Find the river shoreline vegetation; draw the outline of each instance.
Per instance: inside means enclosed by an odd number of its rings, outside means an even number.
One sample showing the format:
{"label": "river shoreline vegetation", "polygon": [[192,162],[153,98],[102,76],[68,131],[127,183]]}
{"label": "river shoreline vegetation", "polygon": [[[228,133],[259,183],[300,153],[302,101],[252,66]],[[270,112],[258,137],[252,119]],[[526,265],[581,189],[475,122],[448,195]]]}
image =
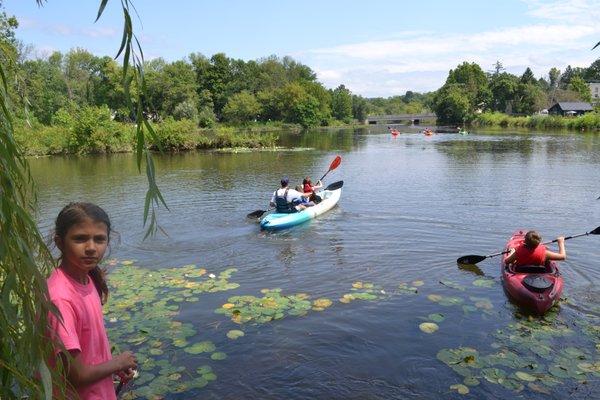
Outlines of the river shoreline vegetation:
{"label": "river shoreline vegetation", "polygon": [[587,82],[600,81],[600,59],[597,59],[586,68],[567,66],[563,72],[553,66],[544,77],[536,78],[528,66],[521,76],[507,72],[500,61],[496,62],[493,71],[485,72],[478,64],[465,62],[450,71],[444,85],[435,92],[431,105],[437,116],[437,124],[473,124],[477,126],[497,125],[502,126],[519,126],[533,128],[552,128],[600,130],[598,111],[578,118],[537,115],[541,110],[547,109],[557,102],[592,102],[591,92]]}

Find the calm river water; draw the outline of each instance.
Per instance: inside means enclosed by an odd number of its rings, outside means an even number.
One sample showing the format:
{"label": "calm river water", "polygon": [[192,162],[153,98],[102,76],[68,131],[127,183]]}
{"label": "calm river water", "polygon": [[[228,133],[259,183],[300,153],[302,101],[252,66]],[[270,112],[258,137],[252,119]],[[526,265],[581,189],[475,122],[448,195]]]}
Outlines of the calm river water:
{"label": "calm river water", "polygon": [[[600,365],[600,272],[598,235],[567,241],[568,260],[560,264],[565,278],[564,301],[547,322],[520,316],[502,291],[498,258],[487,259],[471,269],[458,269],[456,258],[468,254],[490,254],[501,250],[510,234],[520,228],[539,230],[545,240],[590,231],[600,223],[600,134],[481,132],[469,135],[439,134],[427,138],[415,131],[391,137],[385,127],[285,135],[280,139],[286,150],[230,153],[210,152],[155,156],[159,184],[171,210],[159,213],[159,222],[167,234],[143,241],[142,210],[147,183],[144,174],[137,173],[133,155],[31,159],[32,170],[39,187],[39,224],[46,234],[61,207],[72,200],[93,201],[107,210],[119,235],[109,257],[117,260],[116,272],[124,259],[147,272],[147,278],[136,283],[141,287],[160,278],[154,271],[193,264],[217,275],[228,268],[238,268],[228,280],[240,286],[229,290],[203,293],[191,301],[181,303],[173,319],[194,328],[188,342],[211,341],[227,358],[220,361],[209,352],[193,354],[166,341],[150,345],[158,350],[145,355],[155,360],[140,369],[142,396],[153,390],[169,399],[365,399],[465,397],[457,391],[467,389],[470,398],[504,398],[518,394],[527,398],[591,398],[599,395]],[[298,183],[307,173],[315,180],[322,175],[336,155],[342,156],[342,165],[326,177],[325,184],[344,179],[343,193],[338,207],[311,223],[280,233],[264,233],[245,214],[268,206],[269,197],[283,175]],[[281,289],[281,295],[307,294],[311,300],[330,299],[333,304],[321,311],[309,310],[304,316],[288,315],[273,321],[234,323],[228,315],[214,313],[233,296],[264,296],[262,289]],[[214,374],[195,386],[196,368],[207,364]],[[420,330],[420,323],[435,322],[440,329],[429,334]],[[134,340],[118,346],[147,352]],[[353,299],[352,295],[367,290],[375,299]],[[233,340],[225,335],[236,328],[246,335]],[[111,329],[124,329],[121,320],[110,321]],[[452,349],[456,358],[449,361],[442,349]],[[158,366],[184,365],[176,372]],[[161,389],[151,383],[163,379]]]}

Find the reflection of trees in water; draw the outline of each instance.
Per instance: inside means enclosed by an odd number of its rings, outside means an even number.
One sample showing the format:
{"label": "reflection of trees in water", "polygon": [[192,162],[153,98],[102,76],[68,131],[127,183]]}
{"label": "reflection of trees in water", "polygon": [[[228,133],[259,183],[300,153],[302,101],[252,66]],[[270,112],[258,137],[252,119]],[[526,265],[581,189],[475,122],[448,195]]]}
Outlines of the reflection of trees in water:
{"label": "reflection of trees in water", "polygon": [[512,138],[501,138],[490,140],[487,138],[484,140],[453,140],[436,143],[435,148],[441,153],[450,157],[456,162],[462,164],[476,164],[480,162],[482,157],[490,157],[495,161],[503,159],[509,154],[514,157],[519,157],[523,163],[530,160],[536,148],[536,143],[530,138]]}
{"label": "reflection of trees in water", "polygon": [[280,135],[280,145],[287,147],[292,147],[311,148],[319,150],[335,150],[350,151],[364,146],[364,141],[359,140],[359,136],[367,133],[367,128],[341,128],[339,129],[316,129],[304,131],[300,133],[292,133]]}

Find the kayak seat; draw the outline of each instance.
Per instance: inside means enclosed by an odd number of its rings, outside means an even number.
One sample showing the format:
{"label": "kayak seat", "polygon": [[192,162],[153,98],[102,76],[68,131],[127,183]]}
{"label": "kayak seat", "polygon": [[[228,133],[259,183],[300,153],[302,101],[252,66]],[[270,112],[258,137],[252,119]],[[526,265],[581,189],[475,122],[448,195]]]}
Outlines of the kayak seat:
{"label": "kayak seat", "polygon": [[552,268],[551,263],[547,262],[544,266],[538,265],[532,265],[518,266],[514,268],[514,271],[518,273],[553,273],[554,269]]}
{"label": "kayak seat", "polygon": [[532,275],[528,275],[523,279],[523,283],[525,287],[532,291],[537,292],[542,292],[553,287],[554,286],[554,282],[547,278],[542,276]]}

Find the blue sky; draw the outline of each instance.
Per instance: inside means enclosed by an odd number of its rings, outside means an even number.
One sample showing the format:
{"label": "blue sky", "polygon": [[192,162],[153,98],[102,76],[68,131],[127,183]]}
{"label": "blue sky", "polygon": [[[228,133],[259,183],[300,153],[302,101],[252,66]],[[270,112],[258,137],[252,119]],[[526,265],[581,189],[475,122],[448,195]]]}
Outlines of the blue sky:
{"label": "blue sky", "polygon": [[[133,0],[140,17],[134,19],[134,29],[140,39],[147,59],[162,57],[170,61],[181,59],[196,51],[208,56],[221,51],[233,58],[257,59],[271,55],[283,56],[288,55],[312,68],[325,86],[331,88],[344,84],[354,93],[369,97],[403,95],[407,90],[420,91],[435,90],[443,84],[449,70],[463,61],[476,62],[485,70],[491,70],[496,60],[500,60],[508,71],[521,74],[528,65],[538,77],[546,76],[550,67],[587,66],[600,56],[600,50],[589,51],[600,39],[600,0],[504,0],[500,1],[442,0],[404,1],[380,0],[361,1],[349,0],[294,1],[288,0],[172,0],[168,2],[157,0]],[[114,55],[119,46],[123,23],[119,0],[110,0],[102,19],[94,23],[100,0],[48,0],[44,7],[39,8],[34,0],[4,0],[5,11],[19,20],[18,39],[34,47],[29,57],[46,57],[54,50],[65,52],[76,47],[84,48],[97,55]]]}

